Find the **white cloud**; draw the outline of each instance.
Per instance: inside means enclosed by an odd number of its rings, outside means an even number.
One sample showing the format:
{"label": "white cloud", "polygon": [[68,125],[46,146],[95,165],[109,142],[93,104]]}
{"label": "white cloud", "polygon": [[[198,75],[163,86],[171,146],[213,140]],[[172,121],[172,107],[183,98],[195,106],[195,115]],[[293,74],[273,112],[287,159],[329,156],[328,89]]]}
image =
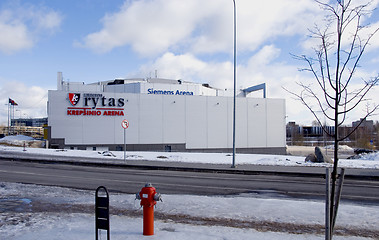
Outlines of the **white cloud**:
{"label": "white cloud", "polygon": [[175,55],[171,52],[167,52],[155,61],[155,63],[151,66],[145,66],[141,67],[141,71],[146,75],[153,70],[158,70],[158,75],[167,78],[177,79],[184,78],[188,77],[189,79],[193,80],[193,73],[198,73],[203,71],[207,67],[207,63],[201,61],[191,54]]}
{"label": "white cloud", "polygon": [[264,67],[268,64],[272,63],[272,61],[274,61],[279,57],[280,53],[281,50],[273,45],[265,45],[261,50],[251,57],[248,64],[249,66],[253,66],[258,69],[262,68],[260,67]]}
{"label": "white cloud", "polygon": [[229,81],[233,79],[233,64],[229,62],[205,62],[188,53],[186,54],[176,55],[170,52],[168,52],[156,59],[153,63],[142,66],[138,74],[149,77],[153,71],[157,70],[158,74],[158,77],[176,79],[181,79],[185,81],[190,81],[194,82],[207,83],[219,88],[229,88],[233,86],[232,82]]}
{"label": "white cloud", "polygon": [[36,117],[46,117],[47,115],[46,111],[47,107],[47,90],[37,86],[28,86],[21,82],[15,81],[8,81],[2,80],[0,83],[0,103],[2,103],[0,106],[0,124],[7,125],[8,98],[12,99],[19,105],[15,107],[15,114],[14,114],[16,118],[23,117],[23,118],[27,117],[31,118]]}
{"label": "white cloud", "polygon": [[0,33],[2,37],[0,39],[0,52],[7,54],[11,54],[15,52],[33,47],[38,40],[46,31],[53,32],[58,29],[62,21],[62,16],[58,13],[52,10],[44,8],[38,8],[31,5],[25,6],[14,4],[10,9],[0,9]]}
{"label": "white cloud", "polygon": [[368,62],[372,63],[376,63],[374,64],[379,63],[379,57],[375,57],[377,58],[373,58]]}
{"label": "white cloud", "polygon": [[305,0],[295,1],[297,0],[290,0],[286,1],[259,1],[259,4],[255,1],[241,1],[238,8],[239,16],[237,20],[238,36],[237,35],[239,48],[243,50],[246,49],[253,50],[265,42],[270,42],[284,36],[293,36],[298,34],[302,35],[306,33],[308,28],[313,21],[318,18],[319,10],[313,1]]}
{"label": "white cloud", "polygon": [[29,37],[29,33],[27,27],[22,22],[15,20],[11,20],[11,13],[7,11],[2,11],[0,14],[0,32],[2,37],[0,39],[0,52],[9,54],[15,51],[22,49],[30,48],[33,44],[33,40]]}
{"label": "white cloud", "polygon": [[48,30],[53,32],[57,30],[60,26],[63,18],[62,15],[57,12],[50,10],[46,10],[44,11],[40,11],[34,12],[31,16],[31,17],[35,22],[37,29],[44,31]]}
{"label": "white cloud", "polygon": [[189,36],[194,29],[196,24],[193,17],[201,15],[204,12],[196,6],[197,1],[188,1],[184,5],[182,1],[174,0],[161,0],[151,1],[143,0],[141,1],[125,2],[118,13],[108,14],[102,19],[103,25],[103,29],[97,32],[88,35],[84,40],[84,45],[98,52],[107,52],[114,48],[129,44],[133,47],[133,49],[143,55],[147,55],[159,53]]}
{"label": "white cloud", "polygon": [[[370,41],[368,46],[367,51],[370,51],[375,50],[379,48],[379,22],[377,22],[370,25],[370,26],[365,29],[364,28],[364,33],[366,36],[370,36],[372,34],[376,31],[375,36],[374,34]],[[368,37],[364,38],[367,39],[367,38]]]}
{"label": "white cloud", "polygon": [[[345,25],[344,30],[342,37],[342,46],[346,52],[350,50],[350,46],[353,40],[352,36],[356,34],[357,26],[358,24],[360,28],[358,33],[359,37],[355,44],[359,44],[359,41],[362,41],[362,44],[367,40],[369,36],[375,32],[379,27],[379,22],[375,21],[372,13],[379,12],[374,9],[378,7],[379,1],[377,0],[372,1],[362,0],[357,0],[352,2],[348,10],[353,12],[358,5],[367,4],[369,1],[369,5],[365,7],[365,12],[361,13],[366,15],[361,15],[360,19],[354,14],[345,14],[344,25]],[[311,20],[311,22],[316,24],[318,28],[322,31],[326,30],[328,25],[330,25],[327,32],[330,38],[329,43],[334,43],[331,50],[336,51],[336,47],[337,37],[336,33],[337,25],[337,19],[332,12],[326,10],[322,10],[319,17]],[[313,36],[316,38],[308,38],[303,41],[302,45],[304,49],[310,50],[316,46],[321,45],[321,40],[317,36]],[[374,50],[379,47],[379,31],[373,37],[370,42],[365,52]],[[315,26],[311,26],[310,30],[315,31]],[[330,15],[332,16],[325,19],[325,16]],[[338,5],[336,1],[333,6]],[[349,16],[349,19],[346,17]]]}
{"label": "white cloud", "polygon": [[[230,52],[233,40],[233,3],[229,0],[211,0],[205,1],[197,0],[187,1],[184,5],[182,0],[143,0],[139,1],[126,1],[117,13],[108,14],[102,19],[103,25],[101,30],[87,35],[82,42],[82,46],[92,49],[97,52],[107,52],[117,47],[129,45],[138,53],[145,56],[153,56],[168,51],[175,52],[177,48],[184,52],[203,53]],[[319,10],[311,0],[259,1],[241,0],[237,2],[237,39],[239,51],[252,51],[258,48],[263,42],[271,40],[283,35],[288,36],[305,32],[310,19],[314,20]]]}

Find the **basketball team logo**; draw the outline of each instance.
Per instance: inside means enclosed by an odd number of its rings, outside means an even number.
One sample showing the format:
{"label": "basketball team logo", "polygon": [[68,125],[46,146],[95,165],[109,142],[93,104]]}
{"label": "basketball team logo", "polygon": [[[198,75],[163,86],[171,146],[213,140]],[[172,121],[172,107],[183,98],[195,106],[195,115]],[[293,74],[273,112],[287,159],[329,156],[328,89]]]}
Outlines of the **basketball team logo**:
{"label": "basketball team logo", "polygon": [[74,106],[77,105],[78,101],[79,103],[80,98],[80,94],[78,93],[69,93],[69,99],[70,103]]}

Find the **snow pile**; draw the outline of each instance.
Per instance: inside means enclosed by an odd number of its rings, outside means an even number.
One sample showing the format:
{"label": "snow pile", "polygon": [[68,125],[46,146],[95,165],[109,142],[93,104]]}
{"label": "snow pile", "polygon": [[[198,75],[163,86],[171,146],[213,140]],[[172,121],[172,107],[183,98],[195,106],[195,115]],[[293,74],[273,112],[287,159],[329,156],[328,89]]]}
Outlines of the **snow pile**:
{"label": "snow pile", "polygon": [[7,136],[3,138],[0,139],[0,142],[10,142],[27,141],[34,141],[35,139],[31,137],[23,135],[15,135],[13,136]]}
{"label": "snow pile", "polygon": [[[346,145],[339,145],[338,148],[338,150],[343,151],[354,151],[354,149]],[[324,147],[326,148],[324,149],[330,149],[334,150],[334,145],[329,145]]]}
{"label": "snow pile", "polygon": [[365,154],[361,154],[359,159],[362,160],[377,161],[379,160],[379,152],[372,152],[374,153]]}
{"label": "snow pile", "polygon": [[[3,138],[0,139],[0,144],[10,145],[15,146],[25,146],[23,145],[29,146],[36,145],[33,143],[38,142],[33,138],[28,136],[22,135],[16,135],[12,136],[7,136]],[[38,147],[40,146],[35,146]]]}

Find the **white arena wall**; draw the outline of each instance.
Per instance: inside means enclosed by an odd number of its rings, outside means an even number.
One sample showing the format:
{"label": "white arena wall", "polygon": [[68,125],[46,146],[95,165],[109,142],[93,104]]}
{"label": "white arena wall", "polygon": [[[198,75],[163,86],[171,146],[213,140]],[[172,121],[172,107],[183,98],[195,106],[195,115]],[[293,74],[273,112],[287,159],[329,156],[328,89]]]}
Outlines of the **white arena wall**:
{"label": "white arena wall", "polygon": [[[48,123],[50,130],[49,142],[51,146],[59,148],[124,150],[124,130],[121,126],[122,120],[127,119],[130,125],[126,132],[126,150],[169,151],[192,151],[225,152],[232,151],[232,131],[233,97],[182,95],[160,95],[133,93],[93,92],[95,94],[101,94],[107,98],[124,99],[123,116],[101,116],[68,115],[68,109],[74,108],[68,99],[68,91],[50,90],[48,94]],[[236,105],[236,146],[237,152],[256,153],[285,153],[286,142],[285,137],[285,101],[281,99],[238,97]],[[84,101],[82,97],[76,106],[83,107]],[[82,96],[89,91],[74,91]]]}

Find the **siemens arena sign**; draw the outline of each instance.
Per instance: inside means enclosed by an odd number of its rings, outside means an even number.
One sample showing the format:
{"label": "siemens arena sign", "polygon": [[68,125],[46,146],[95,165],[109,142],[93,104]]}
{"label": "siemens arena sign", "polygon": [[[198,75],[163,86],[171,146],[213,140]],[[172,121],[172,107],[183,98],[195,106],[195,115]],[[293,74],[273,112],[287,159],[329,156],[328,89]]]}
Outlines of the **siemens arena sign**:
{"label": "siemens arena sign", "polygon": [[152,88],[150,88],[146,91],[148,91],[148,94],[165,95],[193,95],[195,94],[191,91],[182,91],[178,90],[174,91],[170,90],[155,90]]}
{"label": "siemens arena sign", "polygon": [[100,94],[84,93],[82,102],[83,102],[82,107],[79,107],[78,104],[81,100],[81,93],[68,93],[68,99],[72,106],[67,108],[67,115],[72,115],[76,116],[80,115],[87,116],[124,116],[124,107],[123,109],[125,103],[124,98],[117,98],[119,99],[112,98],[108,98]]}

